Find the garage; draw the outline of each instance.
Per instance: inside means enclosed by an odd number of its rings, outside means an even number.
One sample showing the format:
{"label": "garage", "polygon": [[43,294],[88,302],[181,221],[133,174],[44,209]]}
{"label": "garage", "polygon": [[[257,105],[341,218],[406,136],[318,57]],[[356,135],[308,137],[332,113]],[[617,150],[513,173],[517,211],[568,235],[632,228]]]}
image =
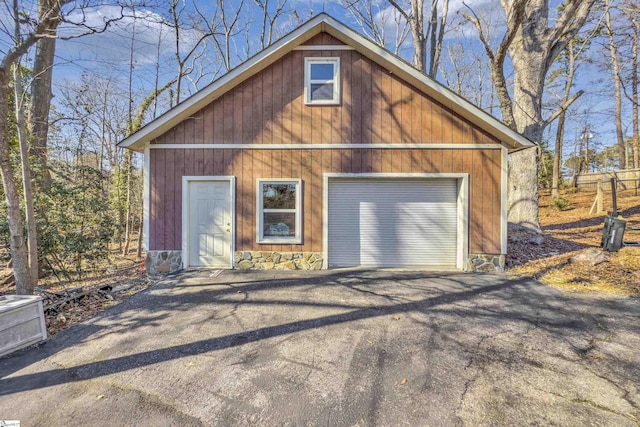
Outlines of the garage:
{"label": "garage", "polygon": [[342,176],[328,177],[327,230],[328,268],[361,266],[372,267],[436,267],[449,269],[462,268],[464,264],[462,260],[465,218],[464,211],[459,195],[462,190],[463,177],[445,176],[436,178],[420,177],[400,177]]}

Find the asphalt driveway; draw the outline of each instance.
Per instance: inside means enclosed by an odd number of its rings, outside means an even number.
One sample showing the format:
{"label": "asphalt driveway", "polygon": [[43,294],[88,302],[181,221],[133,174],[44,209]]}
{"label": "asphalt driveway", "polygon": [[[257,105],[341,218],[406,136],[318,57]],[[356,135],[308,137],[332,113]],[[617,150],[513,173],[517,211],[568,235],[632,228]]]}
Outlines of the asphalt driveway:
{"label": "asphalt driveway", "polygon": [[210,272],[194,271],[171,277],[130,298],[93,319],[66,330],[39,347],[0,360],[0,419],[20,419],[23,425],[330,425],[417,425],[637,425],[640,418],[640,300],[598,296],[566,295],[530,280],[511,280],[505,276],[393,271],[250,272],[242,273],[227,271],[212,279]]}

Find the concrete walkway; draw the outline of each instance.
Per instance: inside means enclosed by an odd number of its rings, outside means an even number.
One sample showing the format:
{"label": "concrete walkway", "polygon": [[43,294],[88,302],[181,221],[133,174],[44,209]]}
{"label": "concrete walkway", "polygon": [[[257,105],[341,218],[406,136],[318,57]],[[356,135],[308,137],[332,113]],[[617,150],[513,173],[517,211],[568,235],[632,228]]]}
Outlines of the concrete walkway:
{"label": "concrete walkway", "polygon": [[23,426],[124,425],[326,425],[330,426],[549,425],[596,425],[637,426],[640,418],[640,300],[600,296],[566,295],[529,280],[511,280],[501,275],[445,274],[422,272],[352,271],[223,273],[215,279],[206,271],[187,272],[162,281],[89,321],[66,330],[39,347],[0,360],[0,419],[20,419]]}

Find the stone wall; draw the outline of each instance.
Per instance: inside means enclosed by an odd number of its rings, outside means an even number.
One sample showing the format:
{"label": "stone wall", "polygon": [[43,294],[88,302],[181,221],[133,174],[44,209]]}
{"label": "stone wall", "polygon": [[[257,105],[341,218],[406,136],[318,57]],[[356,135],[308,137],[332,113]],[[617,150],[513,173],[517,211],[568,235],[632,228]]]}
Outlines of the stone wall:
{"label": "stone wall", "polygon": [[261,251],[241,251],[235,253],[234,268],[241,270],[253,269],[278,270],[318,270],[322,269],[323,259],[323,254],[315,252],[283,252]]}
{"label": "stone wall", "polygon": [[181,251],[147,251],[146,265],[145,265],[147,273],[152,275],[159,274],[165,274],[177,271],[183,268]]}
{"label": "stone wall", "polygon": [[477,254],[470,254],[468,260],[469,272],[503,272],[505,267],[505,255]]}

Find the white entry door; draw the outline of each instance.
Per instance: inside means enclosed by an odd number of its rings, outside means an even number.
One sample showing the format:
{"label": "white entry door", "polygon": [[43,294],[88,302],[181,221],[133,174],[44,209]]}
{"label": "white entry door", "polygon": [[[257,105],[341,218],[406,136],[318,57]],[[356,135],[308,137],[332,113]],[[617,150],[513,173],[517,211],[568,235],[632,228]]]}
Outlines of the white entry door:
{"label": "white entry door", "polygon": [[188,245],[188,266],[219,267],[230,267],[231,231],[230,196],[230,181],[189,181],[188,186],[188,206],[187,210],[189,218]]}

